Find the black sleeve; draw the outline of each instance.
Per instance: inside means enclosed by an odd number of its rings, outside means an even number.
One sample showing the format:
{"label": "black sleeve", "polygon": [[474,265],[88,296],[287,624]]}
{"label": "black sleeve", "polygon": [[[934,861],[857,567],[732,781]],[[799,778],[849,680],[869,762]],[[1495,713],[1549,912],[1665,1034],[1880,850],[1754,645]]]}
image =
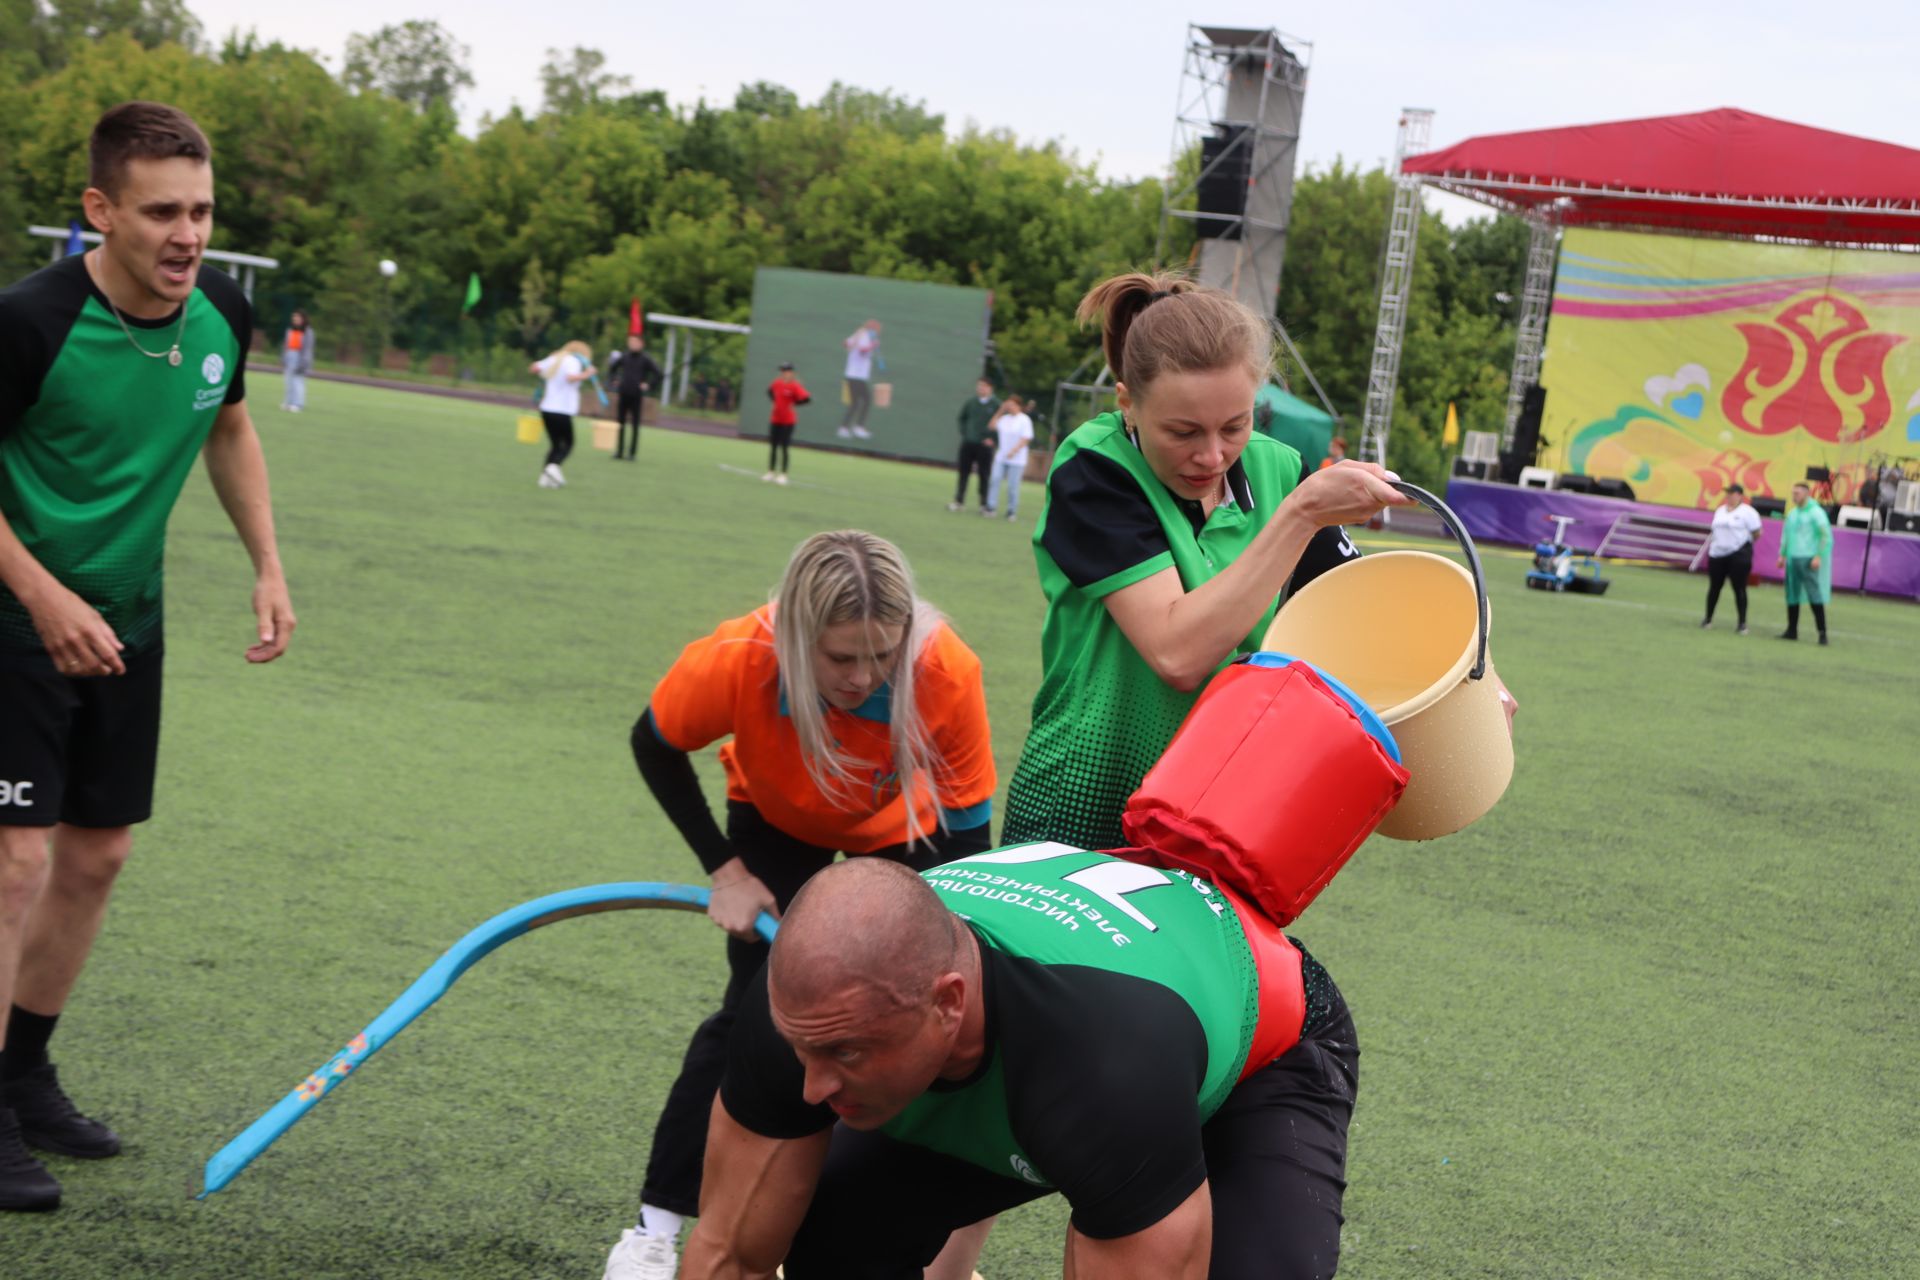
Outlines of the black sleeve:
{"label": "black sleeve", "polygon": [[237,281],[220,268],[202,264],[197,280],[197,287],[204,293],[225,318],[238,343],[238,353],[232,379],[224,399],[225,404],[239,403],[245,399],[245,366],[251,350],[253,331],[253,315],[251,305]]}
{"label": "black sleeve", "polygon": [[644,385],[649,386],[657,385],[661,377],[662,370],[658,364],[642,352],[639,357]]}
{"label": "black sleeve", "polygon": [[767,395],[770,401],[775,401],[776,399],[772,386],[770,385],[767,389]]}
{"label": "black sleeve", "polygon": [[1075,586],[1084,588],[1171,551],[1170,544],[1148,498],[1132,475],[1121,465],[1095,453],[1081,451],[1054,470],[1048,481],[1049,492],[1042,543],[1054,562]]}
{"label": "black sleeve", "polygon": [[1360,557],[1361,553],[1342,526],[1321,527],[1312,537],[1303,551],[1285,592],[1289,596],[1323,574]]}
{"label": "black sleeve", "polygon": [[1093,1239],[1113,1239],[1151,1227],[1183,1203],[1207,1177],[1197,1096],[1208,1063],[1205,1033],[1192,1009],[1167,987],[1136,977],[1090,967],[1053,967],[1065,990],[1033,1013],[1046,1034],[1033,1036],[1032,1057],[1015,1065],[1012,1028],[1007,1029],[1008,1045],[1009,1101],[1014,1132],[1038,1171],[1060,1190],[1071,1206],[1073,1227]]}
{"label": "black sleeve", "polygon": [[804,1072],[797,1057],[772,1026],[767,993],[767,966],[763,965],[744,990],[728,1043],[726,1067],[719,1093],[729,1116],[752,1133],[776,1140],[792,1140],[815,1135],[831,1127],[835,1118],[829,1106],[811,1106],[804,1101]]}
{"label": "black sleeve", "polygon": [[90,294],[82,258],[77,255],[40,270],[0,292],[0,440],[8,436],[38,399],[43,381]]}
{"label": "black sleeve", "polygon": [[735,855],[714,818],[688,754],[665,744],[655,727],[649,706],[636,722],[629,741],[641,776],[677,830],[688,843],[707,872],[711,873]]}

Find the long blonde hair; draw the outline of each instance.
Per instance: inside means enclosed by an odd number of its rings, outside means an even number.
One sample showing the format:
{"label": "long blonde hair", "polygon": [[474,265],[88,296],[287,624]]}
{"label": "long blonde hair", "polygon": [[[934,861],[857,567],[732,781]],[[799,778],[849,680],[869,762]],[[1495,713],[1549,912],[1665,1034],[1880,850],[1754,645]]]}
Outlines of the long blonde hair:
{"label": "long blonde hair", "polygon": [[799,544],[791,557],[774,601],[774,645],[789,712],[809,775],[825,795],[849,802],[859,781],[829,733],[813,660],[816,645],[824,629],[850,621],[903,626],[903,637],[887,680],[890,690],[890,730],[896,772],[905,806],[909,844],[931,833],[920,829],[916,800],[923,794],[936,797],[934,752],[916,698],[917,667],[922,652],[943,620],[938,611],[917,596],[909,567],[897,546],[858,529],[816,534]]}
{"label": "long blonde hair", "polygon": [[[580,359],[584,367],[592,367],[592,350],[585,341],[575,339],[567,342],[552,352],[540,362],[544,366],[557,361],[563,356],[570,354]],[[555,365],[556,373],[559,366]]]}

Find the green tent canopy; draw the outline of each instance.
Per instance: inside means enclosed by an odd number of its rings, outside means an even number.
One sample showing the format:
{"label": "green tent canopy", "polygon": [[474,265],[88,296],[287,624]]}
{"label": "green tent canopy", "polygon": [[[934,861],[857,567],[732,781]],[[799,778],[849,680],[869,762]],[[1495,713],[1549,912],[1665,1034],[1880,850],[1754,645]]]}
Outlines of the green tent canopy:
{"label": "green tent canopy", "polygon": [[1320,408],[1296,397],[1276,384],[1267,383],[1256,393],[1255,424],[1264,433],[1295,448],[1303,458],[1303,474],[1311,473],[1328,454],[1330,441],[1334,433],[1335,420]]}

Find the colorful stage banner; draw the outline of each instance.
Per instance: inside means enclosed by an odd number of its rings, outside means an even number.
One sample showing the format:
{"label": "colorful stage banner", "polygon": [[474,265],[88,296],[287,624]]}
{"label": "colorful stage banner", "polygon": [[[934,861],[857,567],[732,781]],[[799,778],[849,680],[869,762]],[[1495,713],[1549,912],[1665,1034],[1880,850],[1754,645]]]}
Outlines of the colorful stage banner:
{"label": "colorful stage banner", "polygon": [[1877,459],[1920,458],[1920,256],[1570,228],[1562,242],[1542,376],[1548,393],[1542,464],[1564,472],[1626,479],[1642,502],[1708,508],[1727,484],[1738,480],[1750,494],[1783,495],[1813,467],[1830,470],[1832,502],[1855,502]]}

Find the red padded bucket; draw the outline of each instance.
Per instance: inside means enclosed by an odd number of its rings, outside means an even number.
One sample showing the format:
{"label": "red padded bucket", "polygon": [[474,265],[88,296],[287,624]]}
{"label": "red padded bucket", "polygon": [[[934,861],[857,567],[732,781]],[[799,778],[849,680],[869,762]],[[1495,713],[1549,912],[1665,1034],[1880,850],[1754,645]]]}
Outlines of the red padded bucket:
{"label": "red padded bucket", "polygon": [[1188,870],[1241,894],[1279,925],[1289,924],[1305,909],[1397,802],[1410,776],[1344,697],[1308,663],[1261,654],[1225,668],[1208,684],[1160,759],[1127,803],[1122,827],[1132,848],[1115,853],[1154,865]]}

